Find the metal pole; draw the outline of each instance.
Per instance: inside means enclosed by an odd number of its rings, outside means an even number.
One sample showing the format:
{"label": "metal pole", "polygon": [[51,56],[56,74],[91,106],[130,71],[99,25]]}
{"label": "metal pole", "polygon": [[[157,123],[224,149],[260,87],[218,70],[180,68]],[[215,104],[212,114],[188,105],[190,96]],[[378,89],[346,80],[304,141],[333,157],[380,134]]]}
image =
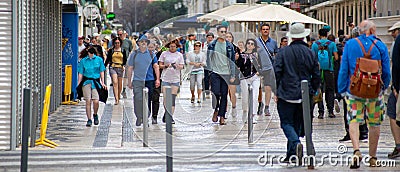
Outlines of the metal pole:
{"label": "metal pole", "polygon": [[90,24],[91,36],[93,36],[93,23],[92,12],[93,8],[91,6],[90,11]]}
{"label": "metal pole", "polygon": [[248,113],[248,143],[253,143],[253,107],[252,109],[253,105],[253,89],[251,85],[249,83],[248,86],[248,93],[249,91],[248,98],[248,103],[249,101],[248,110],[249,108]]}
{"label": "metal pole", "polygon": [[31,106],[31,89],[28,88],[24,88],[23,93],[23,117],[22,136],[22,141],[21,160],[21,164],[20,171],[22,172],[26,172],[28,168],[28,150],[29,130],[30,126]]}
{"label": "metal pole", "polygon": [[167,85],[165,95],[166,111],[165,115],[166,121],[166,152],[167,172],[172,172],[173,168],[173,160],[172,153],[173,155],[172,144],[172,115],[171,117],[172,111],[172,98],[171,87]]}
{"label": "metal pole", "polygon": [[148,115],[149,111],[148,106],[148,98],[149,100],[148,93],[149,91],[147,87],[143,88],[143,147],[148,147]]}
{"label": "metal pole", "polygon": [[[314,146],[312,140],[312,124],[310,110],[310,98],[309,92],[308,81],[306,80],[302,80],[301,82],[302,96],[302,100],[303,116],[305,132],[306,142],[307,155],[310,157],[315,157],[309,155],[315,155],[315,151]],[[314,169],[314,161],[313,159],[309,159],[308,165],[308,169]]]}
{"label": "metal pole", "polygon": [[[10,150],[16,150],[17,140],[17,115],[18,93],[19,89],[13,89],[11,93],[11,126],[10,133],[11,131],[10,146]],[[12,55],[12,76],[11,74],[12,79],[11,83],[12,88],[14,88],[18,87],[18,84],[20,80],[19,78],[18,67],[18,43],[18,39],[22,35],[18,34],[18,29],[12,29]],[[21,11],[19,9],[19,5],[22,1],[12,0],[12,28],[17,28],[18,26],[18,20],[21,15]],[[22,25],[20,25],[20,27],[25,27]]]}
{"label": "metal pole", "polygon": [[134,23],[135,21],[134,25],[135,31],[135,35],[137,32],[137,0],[135,0],[134,3]]}
{"label": "metal pole", "polygon": [[205,83],[203,78],[202,82],[203,90],[202,91],[203,101],[207,100],[206,99],[205,87]]}

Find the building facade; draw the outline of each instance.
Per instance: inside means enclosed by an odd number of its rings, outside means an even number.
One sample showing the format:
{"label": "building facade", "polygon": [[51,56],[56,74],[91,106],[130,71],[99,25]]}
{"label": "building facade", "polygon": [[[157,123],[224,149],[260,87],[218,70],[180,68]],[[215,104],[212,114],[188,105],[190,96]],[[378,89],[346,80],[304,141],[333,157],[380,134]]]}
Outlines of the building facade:
{"label": "building facade", "polygon": [[[312,17],[325,22],[329,24],[332,28],[332,33],[336,35],[338,30],[341,29],[345,30],[345,35],[350,33],[349,23],[353,23],[357,25],[363,20],[370,18],[378,17],[393,16],[400,15],[400,0],[296,0],[296,2],[299,2],[302,8],[302,12]],[[312,28],[314,29],[318,29],[323,26],[314,26],[319,28]]]}

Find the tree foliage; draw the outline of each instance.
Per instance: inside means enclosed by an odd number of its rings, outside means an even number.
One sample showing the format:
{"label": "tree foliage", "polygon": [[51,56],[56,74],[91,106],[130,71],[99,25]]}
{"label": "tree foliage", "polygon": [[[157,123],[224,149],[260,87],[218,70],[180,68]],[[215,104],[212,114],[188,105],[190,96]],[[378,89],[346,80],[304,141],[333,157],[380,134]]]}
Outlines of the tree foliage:
{"label": "tree foliage", "polygon": [[[182,0],[175,0],[153,1],[145,1],[137,0],[136,5],[137,13],[137,33],[142,31],[147,30],[164,21],[170,18],[178,16],[187,14],[187,8],[182,5],[182,7],[178,9],[175,9],[175,4],[182,3]],[[119,8],[117,0],[114,0],[114,13],[116,14],[116,18],[124,25],[124,29],[129,31],[134,32],[135,14],[135,0],[127,0],[123,1],[122,8]]]}

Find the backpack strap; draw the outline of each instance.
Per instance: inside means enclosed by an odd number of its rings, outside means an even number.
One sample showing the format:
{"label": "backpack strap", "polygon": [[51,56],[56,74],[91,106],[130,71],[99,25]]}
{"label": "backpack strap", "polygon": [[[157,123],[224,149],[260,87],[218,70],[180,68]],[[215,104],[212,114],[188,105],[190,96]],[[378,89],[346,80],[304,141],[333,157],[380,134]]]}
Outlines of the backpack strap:
{"label": "backpack strap", "polygon": [[374,40],[372,45],[370,47],[368,51],[369,52],[366,52],[364,47],[360,40],[357,38],[354,39],[357,41],[361,48],[363,52],[364,56],[365,57],[371,59],[371,55],[370,54],[372,50],[372,49],[375,45],[377,41],[376,39]]}

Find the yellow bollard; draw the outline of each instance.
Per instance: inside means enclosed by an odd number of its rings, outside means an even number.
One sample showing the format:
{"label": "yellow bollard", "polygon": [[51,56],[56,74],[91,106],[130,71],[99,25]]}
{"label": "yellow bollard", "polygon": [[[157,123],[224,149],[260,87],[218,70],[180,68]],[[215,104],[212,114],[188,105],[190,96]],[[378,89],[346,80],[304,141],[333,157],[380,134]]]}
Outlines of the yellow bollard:
{"label": "yellow bollard", "polygon": [[65,97],[64,102],[63,102],[60,104],[67,105],[75,105],[79,103],[69,100],[71,99],[72,89],[71,87],[72,83],[72,65],[65,65],[65,73],[64,90],[64,95]]}
{"label": "yellow bollard", "polygon": [[40,132],[40,137],[37,141],[36,139],[35,145],[42,145],[47,146],[53,148],[54,148],[59,145],[45,138],[46,136],[47,125],[48,119],[48,115],[50,102],[51,90],[52,87],[50,83],[46,88],[45,98],[44,103],[42,116]]}

